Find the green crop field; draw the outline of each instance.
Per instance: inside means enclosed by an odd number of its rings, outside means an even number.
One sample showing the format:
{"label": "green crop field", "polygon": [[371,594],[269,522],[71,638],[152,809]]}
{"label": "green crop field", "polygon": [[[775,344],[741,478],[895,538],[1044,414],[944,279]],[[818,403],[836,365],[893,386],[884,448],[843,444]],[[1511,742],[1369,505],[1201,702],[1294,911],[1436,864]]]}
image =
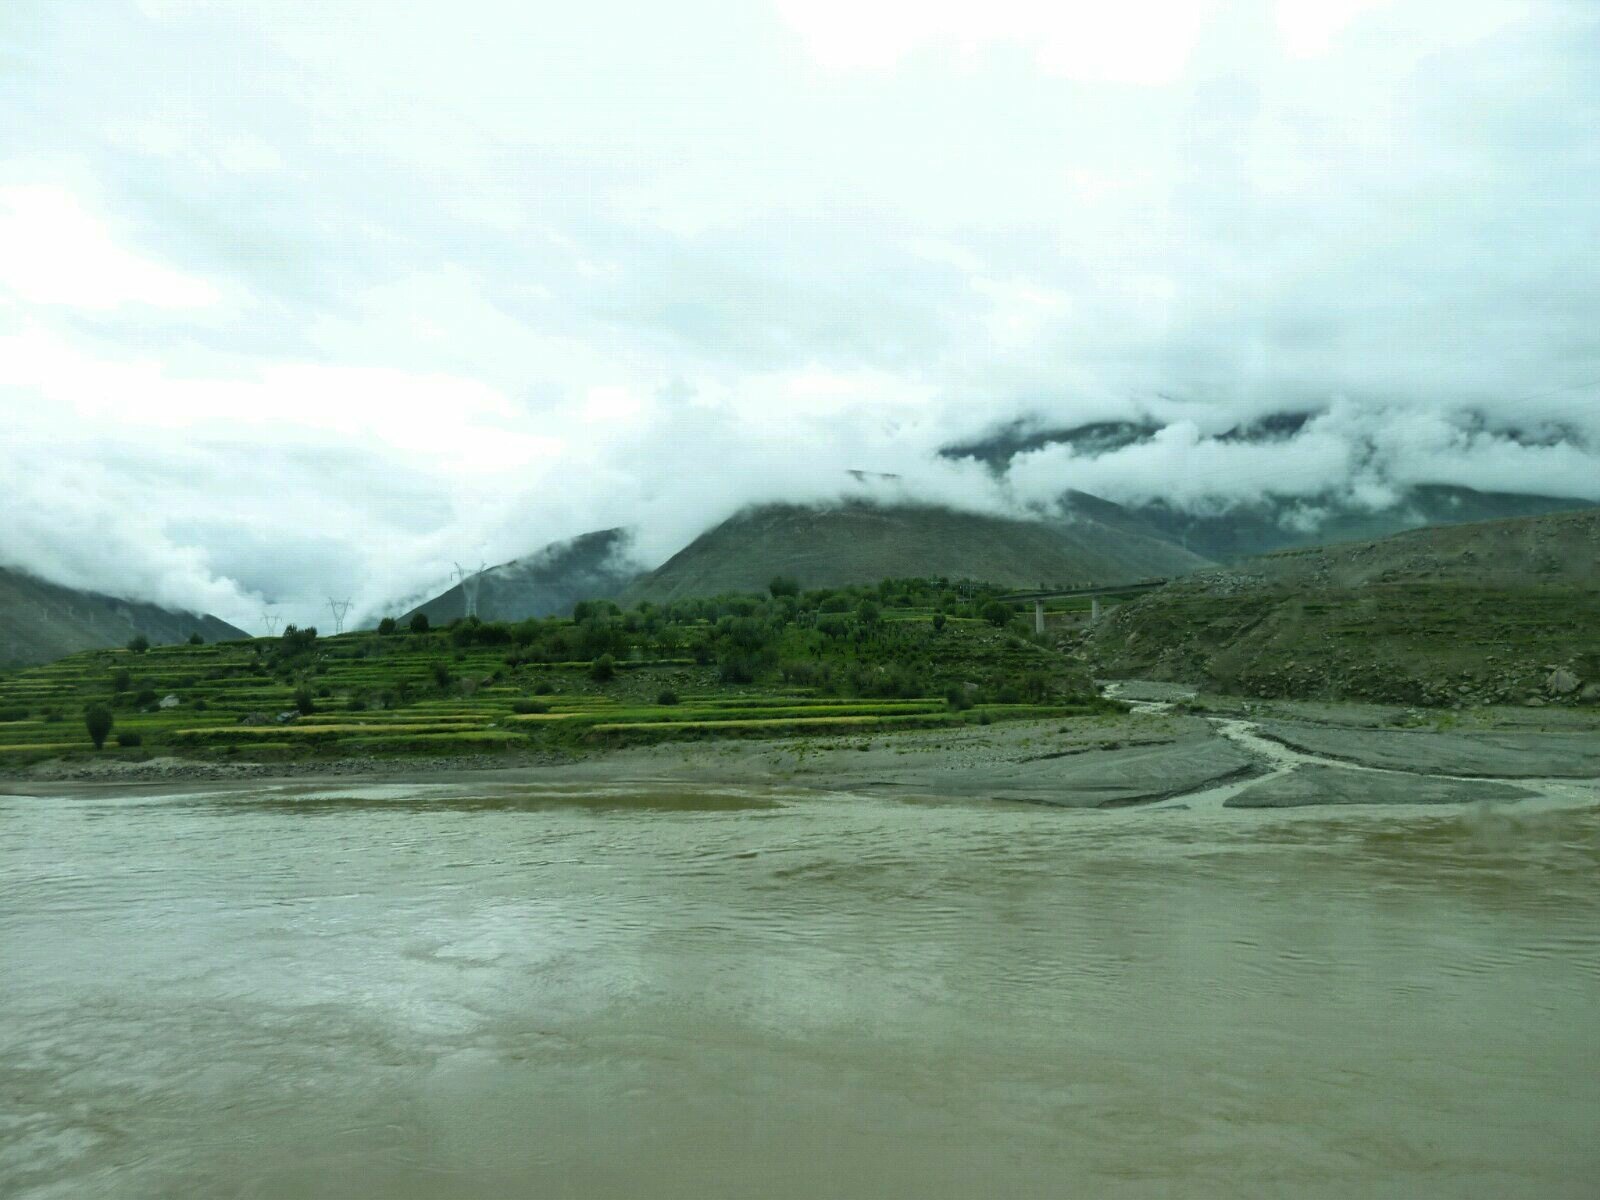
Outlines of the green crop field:
{"label": "green crop field", "polygon": [[[532,620],[511,625],[467,621],[430,631],[356,632],[328,638],[292,628],[282,636],[212,644],[90,651],[0,676],[0,763],[13,766],[43,758],[180,756],[245,760],[373,755],[581,751],[590,745],[728,736],[794,736],[1072,715],[1096,704],[1090,682],[1057,653],[1027,636],[1024,623],[977,617],[986,596],[923,581],[889,581],[880,586],[794,596],[741,596],[622,612],[608,604],[582,605],[576,619]],[[109,708],[114,724],[100,751],[92,746],[83,714],[91,705]]]}

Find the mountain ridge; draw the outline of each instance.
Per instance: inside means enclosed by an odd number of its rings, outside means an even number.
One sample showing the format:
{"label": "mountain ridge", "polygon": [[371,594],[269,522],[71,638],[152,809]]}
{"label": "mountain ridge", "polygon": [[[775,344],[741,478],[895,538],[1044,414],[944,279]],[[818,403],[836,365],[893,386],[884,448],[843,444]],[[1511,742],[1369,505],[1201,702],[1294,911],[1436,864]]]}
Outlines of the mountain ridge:
{"label": "mountain ridge", "polygon": [[890,577],[965,578],[1015,586],[1121,581],[1179,574],[1208,565],[1207,559],[1131,527],[1118,528],[1091,513],[1087,504],[1058,518],[1029,519],[969,512],[934,505],[853,503],[824,507],[784,504],[752,506],[705,532],[660,566],[633,582],[622,594],[623,603],[655,602],[762,589],[774,575],[794,576],[804,588],[833,587]]}
{"label": "mountain ridge", "polygon": [[212,615],[183,611],[53,584],[21,570],[0,567],[0,666],[25,666],[52,661],[81,650],[124,645],[139,635],[156,645],[185,641],[193,633],[198,633],[207,641],[231,640],[250,637],[248,633]]}
{"label": "mountain ridge", "polygon": [[[566,615],[580,599],[614,599],[641,571],[631,560],[632,533],[617,526],[550,543],[531,553],[486,569],[478,575],[477,615],[486,620],[518,620],[533,616]],[[406,610],[400,618],[403,623],[420,612],[439,625],[467,615],[466,586],[460,581],[438,594]]]}

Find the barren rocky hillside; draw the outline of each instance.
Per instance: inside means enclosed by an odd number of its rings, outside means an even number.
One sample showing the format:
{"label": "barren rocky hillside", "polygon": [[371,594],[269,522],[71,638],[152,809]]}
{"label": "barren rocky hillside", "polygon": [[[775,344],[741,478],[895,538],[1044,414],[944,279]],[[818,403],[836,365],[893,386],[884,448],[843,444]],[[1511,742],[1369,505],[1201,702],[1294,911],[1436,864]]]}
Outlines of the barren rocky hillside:
{"label": "barren rocky hillside", "polygon": [[1230,568],[1199,573],[1117,610],[1085,637],[1082,649],[1101,674],[1188,682],[1252,695],[1363,699],[1436,704],[1600,702],[1600,511],[1581,512],[1414,531],[1381,540],[1275,553]]}

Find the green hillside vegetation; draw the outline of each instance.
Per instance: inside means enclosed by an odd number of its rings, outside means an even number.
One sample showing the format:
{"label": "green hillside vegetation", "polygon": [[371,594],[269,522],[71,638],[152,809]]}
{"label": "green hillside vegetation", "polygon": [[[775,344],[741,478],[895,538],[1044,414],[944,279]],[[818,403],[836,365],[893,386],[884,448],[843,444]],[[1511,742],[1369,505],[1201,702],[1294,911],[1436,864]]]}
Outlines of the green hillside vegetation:
{"label": "green hillside vegetation", "polygon": [[1182,681],[1226,693],[1296,699],[1357,699],[1423,705],[1600,702],[1600,511],[1585,511],[1408,532],[1385,539],[1277,553],[1168,586],[1119,609],[1085,638],[1082,650],[1104,676]]}
{"label": "green hillside vegetation", "polygon": [[1082,669],[1032,636],[1007,606],[994,604],[997,588],[912,579],[802,593],[790,580],[777,579],[767,592],[621,610],[607,601],[580,602],[572,616],[505,623],[467,619],[418,633],[402,625],[329,637],[291,627],[280,637],[152,648],[95,650],[0,676],[0,767],[63,756],[95,757],[84,714],[96,705],[108,708],[114,721],[101,756],[269,760],[376,755],[580,752],[589,747],[684,739],[887,733],[902,729],[1101,712],[1106,706]]}

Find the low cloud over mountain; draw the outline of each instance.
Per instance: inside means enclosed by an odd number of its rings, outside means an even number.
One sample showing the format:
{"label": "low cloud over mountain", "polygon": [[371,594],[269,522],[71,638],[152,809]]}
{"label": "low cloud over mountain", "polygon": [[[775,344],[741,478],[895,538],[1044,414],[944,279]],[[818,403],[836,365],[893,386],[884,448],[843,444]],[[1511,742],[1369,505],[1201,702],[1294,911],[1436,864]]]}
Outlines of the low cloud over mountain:
{"label": "low cloud over mountain", "polygon": [[155,0],[15,1],[0,11],[0,37],[11,50],[0,93],[19,121],[0,150],[0,563],[63,585],[201,611],[252,627],[270,603],[284,619],[326,624],[326,598],[352,596],[363,616],[440,587],[456,561],[501,562],[591,530],[629,527],[648,566],[749,504],[867,499],[936,502],[995,515],[1048,511],[1068,489],[1205,516],[1245,505],[1303,527],[1407,502],[1422,485],[1600,501],[1600,277],[1583,268],[1600,238],[1600,77],[1595,6],[1573,2],[1141,0],[1114,6],[697,0],[685,5],[302,5]]}

